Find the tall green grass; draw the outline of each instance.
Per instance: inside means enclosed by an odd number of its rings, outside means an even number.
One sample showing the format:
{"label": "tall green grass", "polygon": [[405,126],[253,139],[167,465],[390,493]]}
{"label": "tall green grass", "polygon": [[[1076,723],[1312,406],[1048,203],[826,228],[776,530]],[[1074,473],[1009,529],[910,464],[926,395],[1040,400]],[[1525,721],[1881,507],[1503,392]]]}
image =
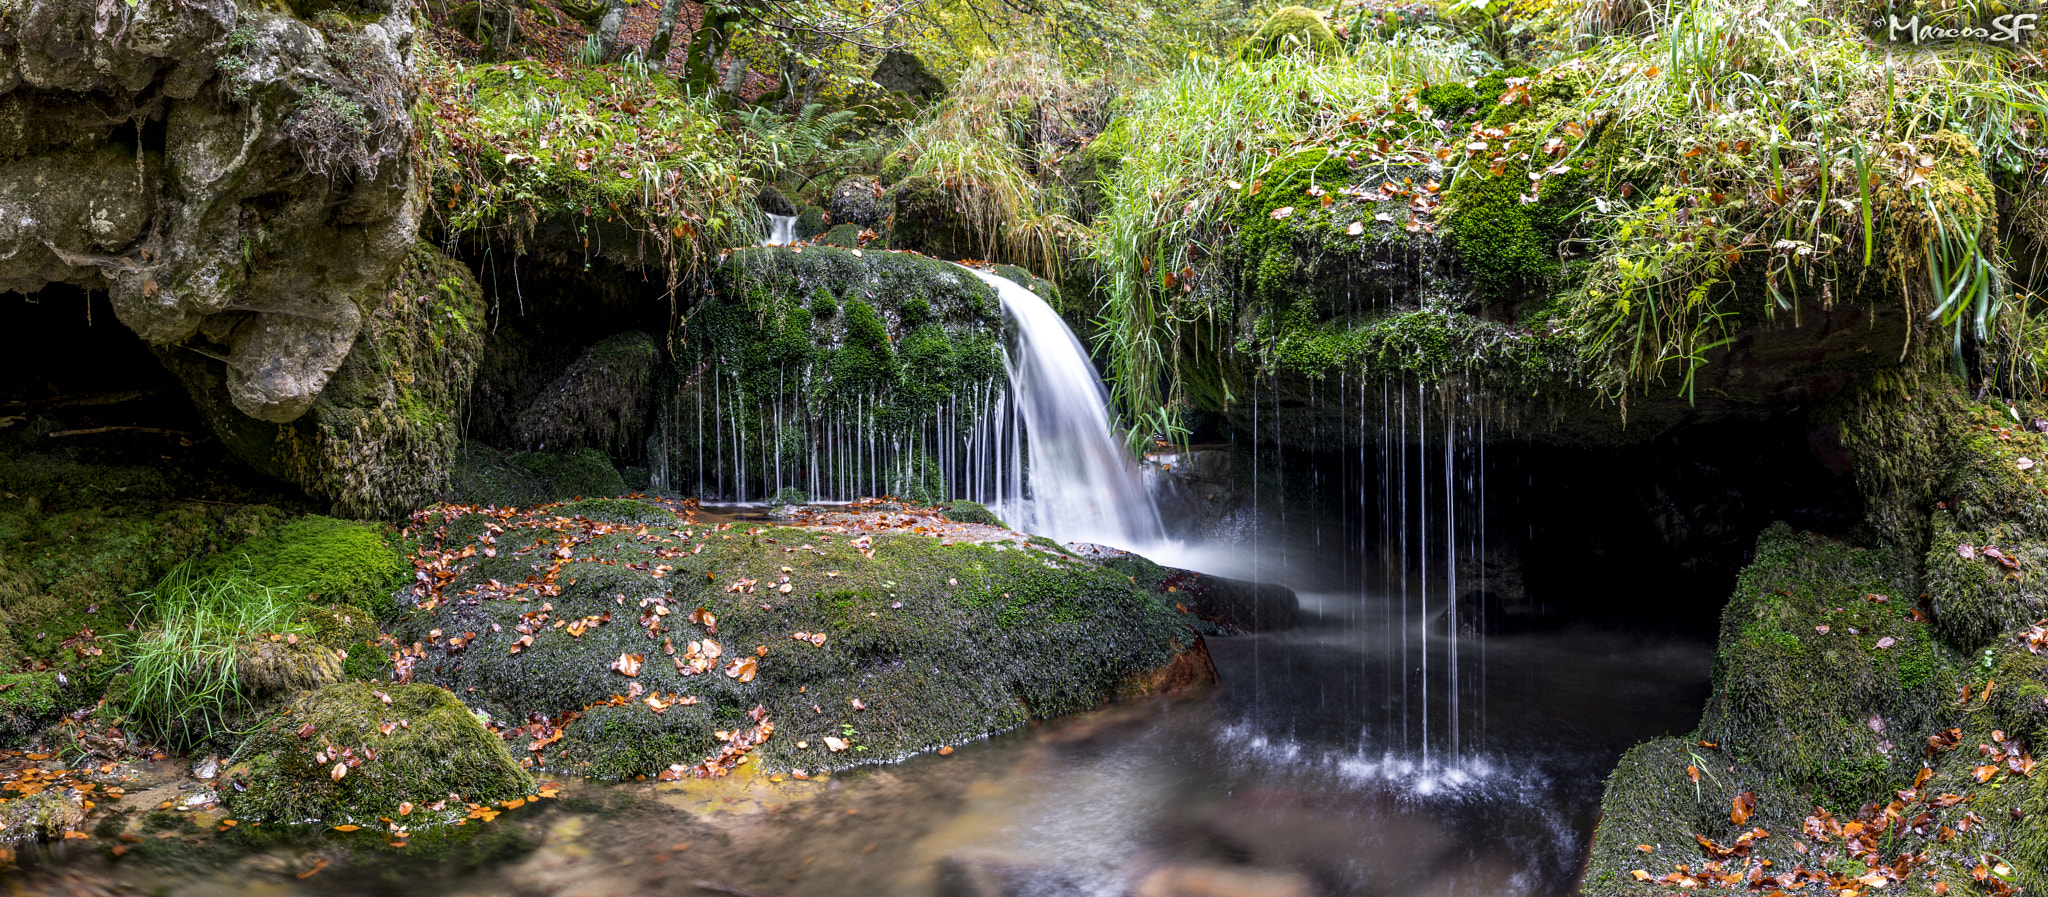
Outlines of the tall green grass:
{"label": "tall green grass", "polygon": [[1424,85],[1468,80],[1499,64],[1469,43],[1432,32],[1406,32],[1387,42],[1362,44],[1347,58],[1327,61],[1308,54],[1281,55],[1263,61],[1197,60],[1134,95],[1125,111],[1128,147],[1108,188],[1107,211],[1096,223],[1086,254],[1099,273],[1100,308],[1096,338],[1107,356],[1115,403],[1138,432],[1182,433],[1176,409],[1182,406],[1181,345],[1191,327],[1216,328],[1228,324],[1217,316],[1221,309],[1193,300],[1184,280],[1167,274],[1195,270],[1217,250],[1229,208],[1276,163],[1346,126],[1355,114],[1375,114],[1393,107]]}
{"label": "tall green grass", "polygon": [[301,631],[294,618],[301,605],[292,588],[263,585],[255,580],[245,557],[240,563],[202,575],[199,559],[187,560],[171,570],[153,589],[138,594],[156,622],[127,648],[128,678],[116,699],[124,713],[146,733],[172,748],[188,748],[229,730],[234,717],[252,708],[237,669],[236,645],[263,634]]}

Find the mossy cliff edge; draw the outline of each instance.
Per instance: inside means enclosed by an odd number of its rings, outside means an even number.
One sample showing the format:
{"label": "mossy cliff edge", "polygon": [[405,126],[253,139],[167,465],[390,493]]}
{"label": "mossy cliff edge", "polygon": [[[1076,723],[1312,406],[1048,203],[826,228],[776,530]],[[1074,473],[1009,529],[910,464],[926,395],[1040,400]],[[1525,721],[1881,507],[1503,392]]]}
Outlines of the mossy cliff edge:
{"label": "mossy cliff edge", "polygon": [[1610,778],[1583,885],[1587,895],[1652,895],[1732,878],[1747,887],[1756,867],[1788,889],[1794,877],[1856,892],[1902,880],[1959,894],[1985,880],[2032,890],[2048,886],[2048,777],[2034,771],[2032,753],[2048,742],[2048,614],[2036,567],[2048,560],[2048,481],[2037,462],[2048,445],[2048,404],[1967,399],[1938,375],[1918,380],[1894,374],[1861,387],[1833,409],[1871,508],[1870,542],[1860,545],[1779,526],[1765,532],[1723,615],[1711,697],[1697,732],[1632,748]]}

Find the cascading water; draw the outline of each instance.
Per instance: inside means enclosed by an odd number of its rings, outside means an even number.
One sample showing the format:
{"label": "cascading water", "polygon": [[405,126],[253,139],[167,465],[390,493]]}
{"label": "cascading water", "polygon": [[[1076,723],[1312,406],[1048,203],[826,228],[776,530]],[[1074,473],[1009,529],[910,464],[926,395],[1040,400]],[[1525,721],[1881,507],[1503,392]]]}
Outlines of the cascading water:
{"label": "cascading water", "polygon": [[[956,267],[991,286],[1009,328],[1012,345],[988,349],[1001,355],[1002,377],[958,392],[910,415],[891,403],[887,392],[790,401],[816,383],[821,372],[808,364],[772,368],[748,378],[744,359],[722,355],[704,361],[664,409],[657,435],[651,479],[657,488],[691,491],[705,500],[786,500],[829,502],[887,495],[918,501],[971,500],[987,504],[1014,527],[1062,541],[1096,543],[1153,556],[1174,551],[1143,473],[1129,455],[1109,422],[1106,389],[1075,334],[1046,302],[1023,286],[994,274]],[[793,218],[769,215],[775,231],[769,242],[793,238]]]}
{"label": "cascading water", "polygon": [[769,214],[767,216],[770,227],[769,235],[762,241],[762,246],[784,246],[797,242],[796,229],[799,220],[797,216]]}
{"label": "cascading water", "polygon": [[1144,553],[1167,544],[1158,509],[1140,471],[1116,437],[1108,419],[1108,395],[1100,377],[1074,333],[1043,299],[1017,283],[988,272],[972,271],[997,291],[1004,313],[1014,327],[1015,339],[1007,358],[1010,392],[1024,428],[1029,495],[1008,494],[998,501],[999,513],[1026,530],[1066,542],[1091,542]]}

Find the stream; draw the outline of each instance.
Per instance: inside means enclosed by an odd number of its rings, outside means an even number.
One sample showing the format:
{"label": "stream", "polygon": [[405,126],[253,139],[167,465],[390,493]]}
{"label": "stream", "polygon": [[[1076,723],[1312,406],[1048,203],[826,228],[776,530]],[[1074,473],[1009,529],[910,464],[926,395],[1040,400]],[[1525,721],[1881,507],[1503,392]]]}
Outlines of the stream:
{"label": "stream", "polygon": [[[395,851],[367,833],[300,836],[235,857],[142,864],[55,845],[20,883],[30,892],[67,893],[84,881],[166,895],[388,894],[691,894],[702,881],[734,894],[839,895],[1401,894],[1562,895],[1571,890],[1595,819],[1603,778],[1628,744],[1691,727],[1706,693],[1711,646],[1706,640],[1583,626],[1466,640],[1465,746],[1456,762],[1400,748],[1418,717],[1389,678],[1400,656],[1397,608],[1369,595],[1304,593],[1304,624],[1288,632],[1208,639],[1224,684],[1209,696],[1141,701],[1051,721],[939,754],[809,782],[742,776],[722,780],[606,785],[567,780],[562,798],[510,813],[449,844],[422,841]],[[333,863],[303,880],[295,876],[328,857]],[[1444,639],[1431,639],[1441,671]]]}

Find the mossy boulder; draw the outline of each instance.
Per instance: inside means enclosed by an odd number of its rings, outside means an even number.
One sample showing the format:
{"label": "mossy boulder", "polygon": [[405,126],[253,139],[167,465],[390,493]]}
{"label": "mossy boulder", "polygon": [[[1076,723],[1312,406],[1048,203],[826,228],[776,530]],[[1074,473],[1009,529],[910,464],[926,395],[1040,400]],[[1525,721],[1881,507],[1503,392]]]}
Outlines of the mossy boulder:
{"label": "mossy boulder", "polygon": [[748,729],[757,706],[776,730],[753,754],[762,768],[819,770],[887,760],[1012,728],[1029,720],[1090,707],[1130,690],[1143,690],[1195,640],[1183,617],[1125,576],[1041,542],[947,544],[933,535],[694,525],[677,518],[651,524],[612,524],[551,508],[533,514],[456,517],[440,550],[459,553],[496,526],[497,557],[459,559],[453,582],[390,622],[395,635],[424,646],[413,675],[451,688],[494,718],[519,722],[544,718],[560,729],[560,742],[535,753],[546,765],[609,779],[654,774],[673,764],[687,769],[721,750],[714,732]]}
{"label": "mossy boulder", "polygon": [[604,339],[589,348],[520,414],[513,431],[514,440],[522,449],[564,451],[595,447],[615,457],[638,457],[654,405],[654,384],[661,360],[659,347],[654,337],[642,331],[629,331]]}
{"label": "mossy boulder", "polygon": [[55,717],[59,710],[58,700],[61,689],[54,672],[0,673],[0,747],[13,744]]}
{"label": "mossy boulder", "polygon": [[478,443],[466,443],[459,454],[450,478],[449,495],[458,501],[506,506],[527,505],[576,498],[618,496],[628,491],[622,475],[603,452],[591,447],[573,451],[506,452]]}
{"label": "mossy boulder", "polygon": [[294,598],[311,603],[343,603],[374,611],[388,604],[393,592],[411,579],[412,572],[402,540],[390,526],[309,514],[279,526],[275,531],[220,553],[209,565],[209,570],[231,565],[246,565],[249,577],[262,586],[287,590]]}
{"label": "mossy boulder", "polygon": [[828,228],[825,210],[819,206],[807,205],[799,212],[796,233],[799,240],[810,240],[824,234]]}
{"label": "mossy boulder", "polygon": [[879,229],[884,225],[887,214],[882,202],[882,191],[879,181],[868,175],[851,175],[835,185],[829,193],[827,207],[832,225],[850,224],[863,229]]}
{"label": "mossy boulder", "polygon": [[987,258],[993,256],[996,246],[986,228],[969,216],[960,199],[937,178],[930,175],[917,175],[904,179],[890,187],[885,199],[892,218],[887,240],[891,248],[909,250],[938,258],[951,259]]}
{"label": "mossy boulder", "polygon": [[1894,578],[1886,553],[1791,530],[1779,523],[1760,536],[1754,561],[1746,568],[1724,613],[1711,698],[1700,725],[1701,738],[1719,744],[1743,762],[1822,805],[1853,812],[1869,794],[1911,777],[1918,764],[1919,739],[1953,722],[1960,661],[1916,610],[1911,581]]}
{"label": "mossy boulder", "polygon": [[1274,11],[1246,44],[1242,54],[1248,59],[1258,59],[1287,53],[1304,52],[1319,56],[1333,56],[1342,54],[1342,46],[1322,14],[1310,8],[1299,6],[1284,6]]}
{"label": "mossy boulder", "polygon": [[0,846],[18,841],[57,840],[82,827],[85,821],[84,794],[70,789],[54,789],[0,801]]}
{"label": "mossy boulder", "polygon": [[[906,253],[809,246],[748,248],[734,251],[713,274],[714,287],[674,346],[676,391],[665,396],[666,449],[667,488],[749,500],[767,498],[792,482],[776,472],[804,471],[794,482],[801,488],[847,488],[861,459],[821,449],[861,420],[858,430],[931,445],[965,431],[977,416],[972,411],[1005,377],[1000,346],[1003,322],[995,290],[957,265]],[[860,488],[931,502],[947,499],[935,461],[929,455],[899,458],[878,476],[872,459],[861,468]]]}
{"label": "mossy boulder", "polygon": [[383,828],[380,818],[405,819],[413,827],[463,818],[469,804],[484,804],[530,795],[536,786],[531,776],[512,758],[503,741],[447,690],[429,685],[344,683],[306,693],[282,713],[265,722],[233,755],[229,775],[246,787],[221,789],[225,801],[236,817],[272,823],[352,824]]}

